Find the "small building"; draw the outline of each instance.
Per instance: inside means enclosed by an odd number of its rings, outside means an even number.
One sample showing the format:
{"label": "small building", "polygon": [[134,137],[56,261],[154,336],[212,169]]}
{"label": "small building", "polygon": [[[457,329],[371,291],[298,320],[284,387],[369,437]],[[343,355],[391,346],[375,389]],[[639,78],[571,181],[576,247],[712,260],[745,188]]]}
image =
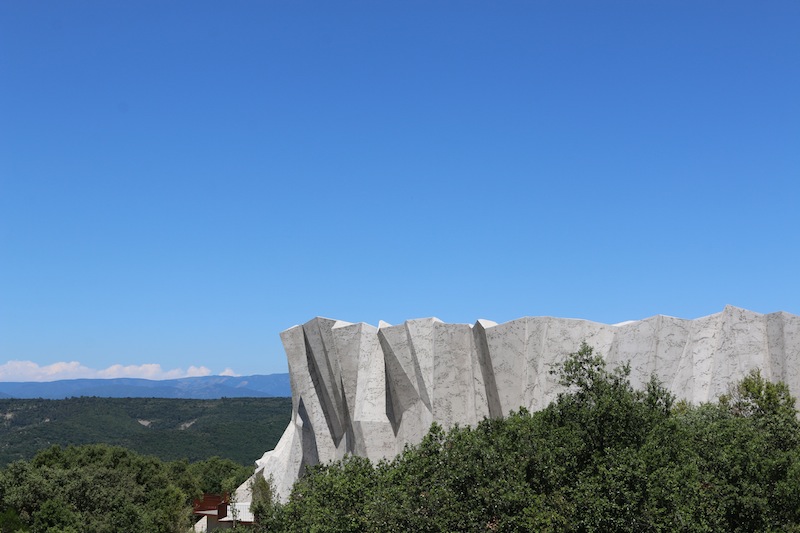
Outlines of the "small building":
{"label": "small building", "polygon": [[254,517],[250,509],[250,502],[238,503],[231,503],[229,494],[204,494],[202,499],[193,500],[193,514],[200,518],[193,528],[194,533],[203,533],[216,530],[229,529],[234,526],[249,525],[254,523]]}

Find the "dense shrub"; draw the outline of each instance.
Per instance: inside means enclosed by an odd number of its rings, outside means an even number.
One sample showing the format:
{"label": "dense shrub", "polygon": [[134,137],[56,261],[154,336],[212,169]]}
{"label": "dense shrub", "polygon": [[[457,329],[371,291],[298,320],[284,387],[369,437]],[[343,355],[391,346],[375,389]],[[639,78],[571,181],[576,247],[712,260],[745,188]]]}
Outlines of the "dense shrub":
{"label": "dense shrub", "polygon": [[154,457],[140,455],[124,448],[105,445],[87,445],[62,448],[55,446],[38,453],[32,460],[12,462],[0,474],[0,533],[27,531],[34,533],[186,533],[192,521],[190,504],[191,498],[201,495],[203,491],[213,491],[236,486],[248,477],[250,470],[229,460],[213,458],[192,465],[185,461],[166,463]]}

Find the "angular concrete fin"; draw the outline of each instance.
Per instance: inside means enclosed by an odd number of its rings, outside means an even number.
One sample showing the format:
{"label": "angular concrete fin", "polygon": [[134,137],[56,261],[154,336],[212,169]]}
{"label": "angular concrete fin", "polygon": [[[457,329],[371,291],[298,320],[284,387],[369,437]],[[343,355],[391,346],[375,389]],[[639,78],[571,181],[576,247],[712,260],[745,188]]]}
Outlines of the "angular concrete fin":
{"label": "angular concrete fin", "polygon": [[302,326],[295,326],[280,333],[281,340],[285,350],[289,369],[291,390],[292,390],[292,421],[297,423],[298,402],[300,397],[304,394],[306,387],[310,386],[308,378],[306,345]]}
{"label": "angular concrete fin", "polygon": [[298,477],[300,477],[304,471],[306,466],[312,466],[319,463],[319,457],[316,439],[316,434],[302,398],[299,400],[298,414],[302,424],[302,443],[303,452],[302,459],[299,465]]}
{"label": "angular concrete fin", "polygon": [[800,396],[800,316],[781,313],[783,351],[775,354],[775,358],[782,357],[782,363],[780,366],[783,370],[780,379],[787,384],[795,397]]}
{"label": "angular concrete fin", "polygon": [[[435,419],[448,420],[461,420],[467,424],[475,424],[482,418],[481,413],[489,414],[485,404],[482,379],[474,361],[474,346],[471,327],[466,324],[454,324],[436,323],[434,329],[434,391],[432,397],[433,415]],[[480,380],[480,386],[476,387],[476,380]]]}
{"label": "angular concrete fin", "polygon": [[404,412],[414,404],[419,398],[411,378],[406,372],[398,357],[387,338],[385,330],[378,330],[378,336],[385,361],[386,399],[387,416],[396,435],[400,426]]}
{"label": "angular concrete fin", "polygon": [[503,416],[502,408],[499,397],[493,366],[486,336],[486,331],[484,325],[484,321],[478,320],[475,324],[472,329],[475,347],[479,366],[483,379],[487,404],[490,418],[499,418]]}
{"label": "angular concrete fin", "polygon": [[[345,446],[344,453],[353,453],[355,446],[355,440],[353,430],[351,413],[346,396],[343,396],[343,409],[344,431]],[[339,447],[339,441],[335,444]]]}
{"label": "angular concrete fin", "polygon": [[431,401],[426,381],[430,382],[432,379],[432,359],[433,359],[431,335],[433,320],[416,320],[414,321],[407,321],[403,324],[405,328],[414,369],[414,376],[416,380],[416,389],[419,397],[428,410],[432,410]]}
{"label": "angular concrete fin", "polygon": [[683,353],[690,331],[690,321],[678,318],[662,315],[657,315],[657,324],[656,341],[653,367],[649,370],[649,374],[655,374],[669,390],[674,382],[679,368],[679,363],[682,359]]}
{"label": "angular concrete fin", "polygon": [[317,393],[332,441],[337,446],[344,433],[340,410],[341,404],[341,394],[336,394],[338,387],[333,375],[327,350],[322,340],[318,322],[315,320],[303,326],[304,336],[308,361],[307,365],[310,379]]}
{"label": "angular concrete fin", "polygon": [[372,328],[363,323],[354,324],[337,322],[331,330],[333,341],[333,351],[339,371],[339,388],[342,392],[342,400],[351,406],[355,406],[359,379],[361,353],[365,335],[362,333],[366,326],[368,331]]}

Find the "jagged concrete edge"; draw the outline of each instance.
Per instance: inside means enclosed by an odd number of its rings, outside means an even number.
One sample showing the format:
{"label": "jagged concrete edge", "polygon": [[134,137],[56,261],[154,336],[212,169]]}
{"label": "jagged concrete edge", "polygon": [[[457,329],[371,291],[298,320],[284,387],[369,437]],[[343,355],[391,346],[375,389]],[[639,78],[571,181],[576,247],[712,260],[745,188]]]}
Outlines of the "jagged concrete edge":
{"label": "jagged concrete edge", "polygon": [[[722,312],[695,319],[682,319],[663,315],[611,325],[586,320],[548,317],[525,317],[500,324],[481,319],[474,325],[444,323],[435,318],[415,319],[393,326],[381,321],[378,327],[318,317],[281,333],[289,364],[292,393],[292,419],[277,446],[257,461],[257,474],[272,478],[280,498],[285,499],[305,466],[339,459],[350,453],[376,460],[398,454],[406,443],[418,442],[434,420],[447,427],[457,423],[473,425],[486,416],[501,416],[522,406],[534,411],[547,405],[560,391],[551,369],[585,340],[612,365],[630,361],[633,385],[642,386],[655,373],[675,395],[693,402],[711,401],[753,368],[760,368],[766,378],[786,382],[793,394],[800,392],[800,317],[783,312],[761,314],[728,305]],[[247,482],[237,490],[238,501],[250,501]]]}

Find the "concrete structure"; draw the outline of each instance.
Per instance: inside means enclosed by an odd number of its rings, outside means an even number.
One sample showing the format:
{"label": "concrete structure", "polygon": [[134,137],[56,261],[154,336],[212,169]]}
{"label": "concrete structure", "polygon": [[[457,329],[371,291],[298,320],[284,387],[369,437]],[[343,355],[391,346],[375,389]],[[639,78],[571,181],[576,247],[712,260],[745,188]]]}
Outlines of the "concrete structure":
{"label": "concrete structure", "polygon": [[[376,460],[400,453],[406,443],[418,443],[434,420],[445,426],[475,424],[485,417],[500,417],[523,406],[537,411],[556,398],[560,388],[550,370],[585,341],[613,367],[630,360],[633,386],[640,387],[655,373],[675,395],[693,402],[712,401],[755,367],[768,379],[786,381],[794,395],[800,394],[800,317],[781,312],[764,315],[729,306],[720,313],[693,320],[662,316],[613,325],[581,320],[546,317],[527,317],[501,324],[479,319],[474,325],[444,323],[434,318],[410,320],[396,327],[382,322],[377,326],[317,318],[280,334],[288,357],[293,399],[292,420],[276,447],[257,461],[257,475],[271,476],[281,497],[285,498],[305,466],[339,459],[350,453]],[[237,501],[250,501],[246,482],[237,492]]]}

